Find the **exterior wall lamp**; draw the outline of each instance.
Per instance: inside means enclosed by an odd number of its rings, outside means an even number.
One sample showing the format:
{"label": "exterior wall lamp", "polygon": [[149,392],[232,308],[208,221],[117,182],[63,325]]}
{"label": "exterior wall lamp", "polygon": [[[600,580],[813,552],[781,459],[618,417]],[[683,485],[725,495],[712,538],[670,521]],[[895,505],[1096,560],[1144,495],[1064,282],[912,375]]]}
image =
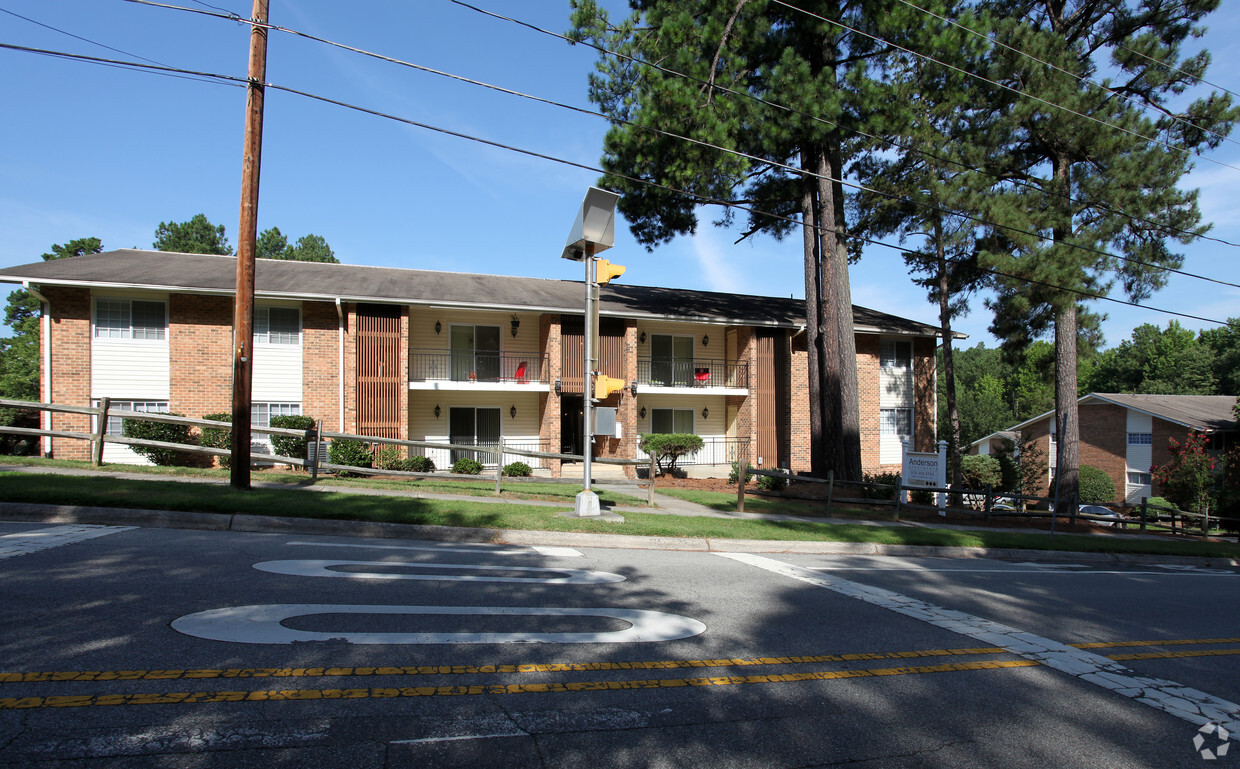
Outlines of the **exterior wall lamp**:
{"label": "exterior wall lamp", "polygon": [[702,339],[702,345],[705,347],[709,345],[709,337],[708,335],[704,335]]}
{"label": "exterior wall lamp", "polygon": [[645,419],[647,414],[647,409],[644,407],[642,407],[639,412],[639,417],[643,419]]}
{"label": "exterior wall lamp", "polygon": [[554,382],[554,391],[557,396],[561,394],[561,378],[556,378]]}
{"label": "exterior wall lamp", "polygon": [[637,382],[633,381],[630,385],[629,389],[632,396],[636,398],[637,392]]}
{"label": "exterior wall lamp", "polygon": [[517,335],[520,324],[520,320],[514,312],[510,323],[511,331],[511,336],[515,338]]}
{"label": "exterior wall lamp", "polygon": [[442,328],[441,321],[437,320],[434,327],[436,335],[440,335]]}
{"label": "exterior wall lamp", "polygon": [[639,338],[639,343],[645,344],[644,343],[646,342],[647,336],[645,331],[644,330],[640,333]]}
{"label": "exterior wall lamp", "polygon": [[704,407],[702,411],[702,415],[703,419],[707,419],[709,415],[709,409]]}
{"label": "exterior wall lamp", "polygon": [[510,407],[509,414],[510,412],[510,418],[515,419],[517,411],[515,404]]}
{"label": "exterior wall lamp", "polygon": [[435,418],[438,420],[441,414],[441,410],[440,405],[436,404],[433,411]]}

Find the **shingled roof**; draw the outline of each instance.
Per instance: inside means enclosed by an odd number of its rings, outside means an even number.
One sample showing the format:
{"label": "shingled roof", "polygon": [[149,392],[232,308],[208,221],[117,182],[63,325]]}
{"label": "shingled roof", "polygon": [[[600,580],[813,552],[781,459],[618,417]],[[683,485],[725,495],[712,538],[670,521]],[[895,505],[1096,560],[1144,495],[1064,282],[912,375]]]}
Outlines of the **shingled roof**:
{"label": "shingled roof", "polygon": [[[512,311],[581,312],[584,292],[582,282],[397,268],[271,260],[256,262],[255,293],[258,298],[272,298],[471,307]],[[235,283],[236,257],[125,249],[0,269],[0,282],[103,288],[131,288],[179,293],[232,294]],[[794,328],[804,325],[805,305],[802,300],[611,283],[600,290],[600,314],[620,317],[649,318]],[[861,331],[937,336],[937,327],[853,305],[854,327]]]}

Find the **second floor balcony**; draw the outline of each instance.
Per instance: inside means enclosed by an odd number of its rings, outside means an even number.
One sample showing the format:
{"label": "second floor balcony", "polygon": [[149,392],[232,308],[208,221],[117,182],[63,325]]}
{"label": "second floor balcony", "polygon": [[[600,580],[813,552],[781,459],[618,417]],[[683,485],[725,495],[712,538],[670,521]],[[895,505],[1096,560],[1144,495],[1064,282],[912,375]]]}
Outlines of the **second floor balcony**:
{"label": "second floor balcony", "polygon": [[411,350],[409,357],[409,373],[410,389],[426,389],[430,390],[457,389],[511,390],[528,388],[549,389],[547,355],[532,353],[508,353],[432,350]]}
{"label": "second floor balcony", "polygon": [[638,358],[638,388],[708,389],[745,391],[748,387],[748,363],[713,359],[680,360],[649,358]]}

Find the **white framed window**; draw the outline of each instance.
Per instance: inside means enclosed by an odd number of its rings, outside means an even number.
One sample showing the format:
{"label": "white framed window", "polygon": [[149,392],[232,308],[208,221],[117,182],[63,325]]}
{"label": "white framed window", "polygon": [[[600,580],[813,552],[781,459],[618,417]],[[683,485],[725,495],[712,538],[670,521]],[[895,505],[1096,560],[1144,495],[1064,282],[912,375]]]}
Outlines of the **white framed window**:
{"label": "white framed window", "polygon": [[[109,404],[109,414],[104,434],[115,436],[123,436],[123,418],[111,414],[111,410],[120,410],[147,413],[161,413],[169,411],[169,401],[140,401],[118,400],[112,399]],[[92,402],[95,407],[100,406],[101,400],[96,399]],[[92,428],[97,427],[97,416],[92,421]]]}
{"label": "white framed window", "polygon": [[1140,485],[1147,486],[1152,485],[1152,474],[1147,472],[1143,472],[1127,471],[1127,483],[1134,485]]}
{"label": "white framed window", "polygon": [[667,386],[689,386],[694,384],[694,338],[690,336],[682,336],[651,334],[651,382]]}
{"label": "white framed window", "polygon": [[271,427],[271,417],[279,416],[300,415],[300,403],[276,403],[254,402],[251,408],[251,419],[252,427]]}
{"label": "white framed window", "polygon": [[107,298],[95,298],[95,317],[94,338],[103,338],[158,340],[165,339],[167,323],[165,302]]}
{"label": "white framed window", "polygon": [[296,308],[256,305],[254,317],[254,338],[256,343],[295,345],[299,345],[301,340],[300,312]]}
{"label": "white framed window", "polygon": [[882,340],[880,344],[880,364],[882,369],[890,374],[911,372],[912,366],[912,343],[908,341],[896,340]]}
{"label": "white framed window", "polygon": [[880,435],[893,438],[908,438],[911,442],[912,436],[912,409],[906,408],[882,408],[880,412]]}
{"label": "white framed window", "polygon": [[1128,445],[1152,445],[1153,442],[1152,433],[1137,433],[1129,432],[1127,435],[1127,441]]}
{"label": "white framed window", "polygon": [[651,410],[651,433],[683,433],[691,434],[695,432],[695,414],[693,409],[666,409],[656,408]]}

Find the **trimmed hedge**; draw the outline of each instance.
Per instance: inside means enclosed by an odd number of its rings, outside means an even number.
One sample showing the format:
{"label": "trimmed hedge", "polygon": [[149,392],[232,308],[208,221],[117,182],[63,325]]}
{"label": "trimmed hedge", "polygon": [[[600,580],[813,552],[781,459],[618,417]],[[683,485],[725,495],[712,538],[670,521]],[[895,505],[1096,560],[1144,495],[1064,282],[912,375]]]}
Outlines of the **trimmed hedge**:
{"label": "trimmed hedge", "polygon": [[[308,453],[308,441],[304,436],[298,437],[272,434],[270,438],[275,454],[292,458],[307,459]],[[303,430],[312,430],[317,422],[312,417],[304,415],[278,415],[270,417],[270,426],[279,428]]]}
{"label": "trimmed hedge", "polygon": [[465,457],[458,460],[451,467],[450,472],[454,474],[474,475],[478,475],[482,474],[484,467],[482,463],[474,459]]}
{"label": "trimmed hedge", "polygon": [[[131,419],[122,419],[122,431],[124,436],[140,439],[192,445],[193,441],[189,433],[189,425]],[[132,445],[132,450],[159,466],[174,466],[187,464],[190,454],[169,449]],[[184,415],[165,412],[150,412],[154,414],[183,417]]]}
{"label": "trimmed hedge", "polygon": [[[225,450],[231,449],[231,430],[223,428],[204,427],[200,429],[199,445]],[[232,413],[216,413],[204,415],[204,420],[219,421],[231,423]],[[221,468],[230,469],[231,456],[216,456],[215,459]]]}
{"label": "trimmed hedge", "polygon": [[[349,439],[336,439],[330,443],[328,453],[330,464],[358,467],[372,467],[373,455],[369,444],[361,441]],[[341,475],[351,475],[346,472],[342,472]]]}
{"label": "trimmed hedge", "polygon": [[1096,467],[1082,464],[1079,468],[1079,500],[1081,504],[1087,504],[1102,505],[1114,502],[1116,498],[1116,488],[1114,482],[1106,472]]}
{"label": "trimmed hedge", "polygon": [[527,464],[523,462],[513,462],[503,467],[502,472],[503,476],[512,477],[528,477],[532,475],[532,468]]}

